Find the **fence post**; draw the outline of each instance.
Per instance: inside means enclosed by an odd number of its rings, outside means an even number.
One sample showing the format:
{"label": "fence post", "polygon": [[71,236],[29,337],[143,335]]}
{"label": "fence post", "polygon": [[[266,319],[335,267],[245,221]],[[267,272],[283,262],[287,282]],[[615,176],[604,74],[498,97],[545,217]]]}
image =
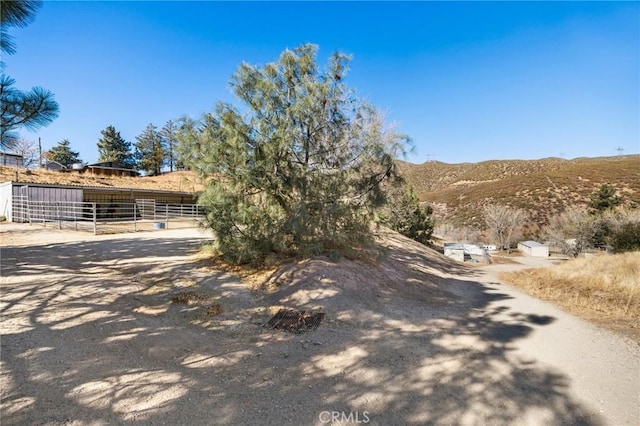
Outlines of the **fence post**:
{"label": "fence post", "polygon": [[168,204],[165,204],[165,219],[166,227],[168,230],[169,226],[169,222],[168,209]]}
{"label": "fence post", "polygon": [[[28,214],[29,218],[29,224],[32,225],[32,220],[31,205],[28,199],[27,198],[26,205],[26,214]],[[24,204],[22,204],[23,210],[24,213]]]}
{"label": "fence post", "polygon": [[92,204],[93,222],[93,232],[95,236],[97,233],[97,223],[96,204],[94,201]]}
{"label": "fence post", "polygon": [[137,232],[137,204],[135,203],[134,202],[133,207],[134,232]]}
{"label": "fence post", "polygon": [[61,228],[61,221],[60,204],[58,203],[56,203],[56,214],[58,218],[59,228],[60,230]]}
{"label": "fence post", "polygon": [[46,227],[46,221],[44,207],[44,203],[41,202],[40,204],[41,208],[41,213],[43,222],[43,226]]}

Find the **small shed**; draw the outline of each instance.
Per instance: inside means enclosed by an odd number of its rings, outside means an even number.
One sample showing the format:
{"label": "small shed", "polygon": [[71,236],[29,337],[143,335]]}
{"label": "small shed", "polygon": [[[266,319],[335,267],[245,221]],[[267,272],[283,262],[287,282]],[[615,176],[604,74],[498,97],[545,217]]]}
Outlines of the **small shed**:
{"label": "small shed", "polygon": [[8,167],[14,166],[15,167],[24,167],[24,159],[23,155],[12,153],[0,152],[0,165]]}
{"label": "small shed", "polygon": [[45,160],[45,161],[42,167],[47,170],[55,170],[60,171],[65,170],[68,168],[66,166],[58,162],[50,160]]}
{"label": "small shed", "polygon": [[444,243],[444,255],[459,261],[463,261],[467,258],[475,259],[473,256],[482,257],[486,256],[486,251],[478,246],[473,244],[457,243]]}
{"label": "small shed", "polygon": [[460,262],[464,262],[465,258],[465,254],[463,249],[461,248],[455,248],[445,247],[444,250],[444,255],[453,259]]}
{"label": "small shed", "polygon": [[549,246],[539,243],[535,241],[524,241],[519,243],[518,244],[518,250],[527,256],[536,257],[549,257]]}

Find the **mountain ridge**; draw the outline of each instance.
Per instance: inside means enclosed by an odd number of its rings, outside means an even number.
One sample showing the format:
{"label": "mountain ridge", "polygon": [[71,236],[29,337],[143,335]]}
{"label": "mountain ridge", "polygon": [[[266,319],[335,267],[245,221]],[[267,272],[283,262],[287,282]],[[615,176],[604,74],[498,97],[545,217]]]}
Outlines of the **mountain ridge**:
{"label": "mountain ridge", "polygon": [[451,164],[434,161],[417,164],[399,161],[398,170],[413,187],[420,201],[432,205],[436,219],[459,225],[483,227],[482,210],[486,205],[499,204],[526,209],[533,224],[544,227],[551,215],[557,214],[571,206],[587,206],[595,192],[604,184],[612,185],[627,206],[640,206],[640,154],[611,157],[582,157],[569,160],[553,157],[534,160],[489,160],[476,163],[465,163]]}

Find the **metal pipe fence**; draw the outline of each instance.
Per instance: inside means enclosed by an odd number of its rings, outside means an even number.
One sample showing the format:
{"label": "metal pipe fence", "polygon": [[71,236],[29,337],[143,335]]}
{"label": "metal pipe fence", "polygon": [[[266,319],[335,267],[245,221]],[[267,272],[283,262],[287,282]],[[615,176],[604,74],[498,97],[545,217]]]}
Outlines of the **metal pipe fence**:
{"label": "metal pipe fence", "polygon": [[69,229],[89,231],[95,234],[108,233],[134,232],[144,230],[193,227],[197,226],[204,215],[203,207],[195,204],[173,204],[157,203],[153,200],[137,200],[133,202],[115,202],[107,203],[54,201],[56,202],[31,201],[24,197],[17,196],[13,200],[13,222],[19,222],[57,227],[59,229]]}

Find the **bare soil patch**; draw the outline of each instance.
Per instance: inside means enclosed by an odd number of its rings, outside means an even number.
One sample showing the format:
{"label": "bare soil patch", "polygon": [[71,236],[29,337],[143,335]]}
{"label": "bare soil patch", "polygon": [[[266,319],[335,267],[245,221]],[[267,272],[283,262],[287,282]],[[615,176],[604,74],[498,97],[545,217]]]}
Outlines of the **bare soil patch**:
{"label": "bare soil patch", "polygon": [[[534,424],[538,418],[549,424],[602,424],[601,412],[577,399],[567,377],[556,369],[518,354],[516,345],[554,322],[556,318],[508,306],[511,296],[481,270],[462,266],[419,244],[392,233],[379,235],[379,257],[371,261],[316,259],[290,263],[265,275],[259,287],[233,274],[216,269],[198,255],[202,243],[210,238],[194,230],[168,230],[133,234],[97,236],[11,224],[0,224],[1,254],[0,330],[2,337],[0,391],[3,424],[288,424],[323,425],[322,413],[366,414],[372,425],[409,424]],[[317,329],[298,334],[263,327],[279,309],[326,313]]]}

